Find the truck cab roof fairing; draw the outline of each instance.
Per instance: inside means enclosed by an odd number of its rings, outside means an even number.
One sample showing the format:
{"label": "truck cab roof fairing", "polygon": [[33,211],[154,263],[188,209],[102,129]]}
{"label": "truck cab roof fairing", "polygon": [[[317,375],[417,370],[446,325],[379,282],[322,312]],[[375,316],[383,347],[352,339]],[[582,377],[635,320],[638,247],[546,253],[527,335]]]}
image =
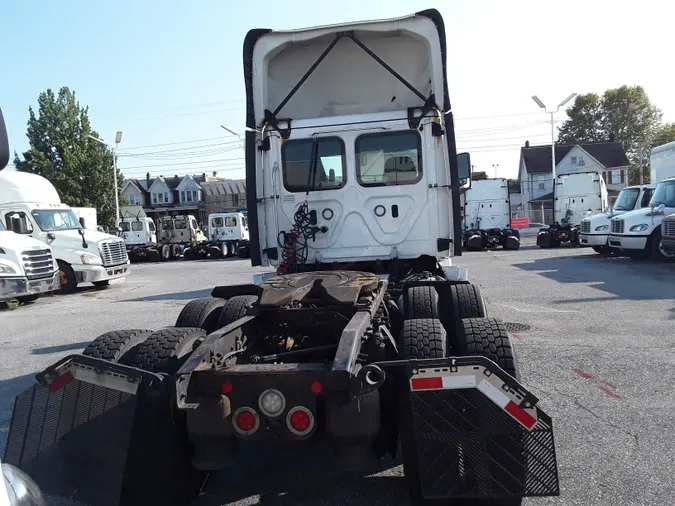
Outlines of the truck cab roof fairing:
{"label": "truck cab roof fairing", "polygon": [[[276,111],[279,118],[299,119],[398,110],[414,107],[421,108],[426,104],[419,95],[433,98],[435,106],[446,112],[447,137],[452,185],[454,215],[459,215],[460,209],[455,143],[446,76],[446,45],[443,19],[437,10],[431,9],[408,16],[387,20],[360,22],[287,31],[273,31],[269,29],[254,29],[249,31],[244,42],[243,58],[247,105],[246,124],[246,163],[247,201],[254,204],[258,198],[256,190],[257,136],[254,130],[264,125],[271,112]],[[249,204],[252,264],[259,265],[257,207]],[[348,31],[401,77],[396,77],[355,41],[347,37],[335,38]],[[305,75],[323,53],[324,57],[309,76]],[[461,226],[457,223],[456,234],[461,234]],[[288,95],[296,88],[296,92],[289,100]],[[455,254],[460,254],[455,244]],[[325,54],[332,43],[332,49]]]}

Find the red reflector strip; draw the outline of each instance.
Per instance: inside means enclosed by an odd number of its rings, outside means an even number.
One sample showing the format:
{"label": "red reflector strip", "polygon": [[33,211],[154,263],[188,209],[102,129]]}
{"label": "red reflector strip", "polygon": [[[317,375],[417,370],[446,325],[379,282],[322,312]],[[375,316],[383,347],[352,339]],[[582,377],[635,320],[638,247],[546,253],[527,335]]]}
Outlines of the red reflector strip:
{"label": "red reflector strip", "polygon": [[520,423],[528,429],[532,429],[536,424],[537,420],[527,412],[519,407],[514,401],[510,401],[504,408],[507,413],[508,413],[513,417]]}
{"label": "red reflector strip", "polygon": [[412,390],[428,390],[443,389],[443,382],[442,377],[421,377],[417,378],[411,378],[411,386]]}
{"label": "red reflector strip", "polygon": [[52,392],[57,391],[67,384],[75,379],[73,374],[69,369],[67,372],[60,376],[52,380],[47,386],[48,390]]}

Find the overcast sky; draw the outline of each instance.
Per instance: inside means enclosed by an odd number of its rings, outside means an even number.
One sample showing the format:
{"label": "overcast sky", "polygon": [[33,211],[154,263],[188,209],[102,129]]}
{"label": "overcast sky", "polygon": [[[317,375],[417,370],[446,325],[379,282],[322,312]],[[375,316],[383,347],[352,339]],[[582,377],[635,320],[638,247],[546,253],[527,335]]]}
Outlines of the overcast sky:
{"label": "overcast sky", "polygon": [[113,141],[117,128],[124,131],[119,163],[128,177],[143,177],[148,170],[152,176],[218,171],[222,177],[243,178],[243,149],[219,125],[242,131],[244,119],[244,86],[242,70],[242,43],[247,30],[256,27],[284,29],[368,19],[392,18],[435,6],[444,16],[448,41],[448,74],[452,106],[457,120],[458,149],[471,152],[475,168],[494,175],[493,165],[498,165],[498,176],[516,177],[520,146],[528,139],[533,144],[550,143],[548,117],[529,98],[535,93],[547,104],[555,105],[571,93],[599,92],[623,85],[642,85],[668,121],[675,121],[675,97],[666,52],[670,46],[675,4],[644,0],[640,2],[574,0],[550,2],[532,1],[455,0],[416,2],[397,0],[341,0],[337,2],[201,0],[197,2],[167,0],[32,1],[3,2],[1,9],[4,76],[0,81],[0,104],[6,116],[12,149],[27,149],[25,130],[28,108],[44,89],[68,86],[75,90],[82,105],[89,105],[92,123],[106,141]]}

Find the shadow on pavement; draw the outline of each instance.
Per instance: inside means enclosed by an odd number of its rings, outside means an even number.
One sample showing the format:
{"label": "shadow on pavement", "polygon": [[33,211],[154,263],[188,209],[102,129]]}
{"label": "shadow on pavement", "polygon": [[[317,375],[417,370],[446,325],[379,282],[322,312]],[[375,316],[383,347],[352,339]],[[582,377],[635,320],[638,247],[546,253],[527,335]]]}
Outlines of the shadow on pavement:
{"label": "shadow on pavement", "polygon": [[117,301],[118,302],[138,302],[153,301],[176,300],[189,300],[206,297],[210,297],[213,288],[209,289],[206,289],[193,291],[172,293],[161,294]]}
{"label": "shadow on pavement", "polygon": [[603,257],[594,253],[588,255],[554,256],[536,259],[525,263],[515,263],[514,266],[526,271],[534,272],[559,283],[583,283],[614,295],[614,297],[568,299],[559,302],[566,303],[596,302],[618,298],[633,300],[652,300],[675,299],[675,285],[671,280],[675,272],[675,265],[643,261],[637,261],[623,257]]}
{"label": "shadow on pavement", "polygon": [[191,506],[219,506],[232,503],[243,504],[305,505],[336,504],[380,505],[396,506],[409,504],[409,496],[402,476],[382,475],[373,475],[395,466],[401,462],[386,459],[375,465],[365,472],[337,472],[323,469],[330,465],[331,459],[314,452],[289,451],[280,456],[254,459],[250,462],[238,462],[237,466],[210,476],[200,497],[191,503]]}
{"label": "shadow on pavement", "polygon": [[79,351],[84,349],[91,341],[72,343],[61,345],[37,348],[30,350],[31,354],[38,355],[42,355],[55,353],[67,351]]}

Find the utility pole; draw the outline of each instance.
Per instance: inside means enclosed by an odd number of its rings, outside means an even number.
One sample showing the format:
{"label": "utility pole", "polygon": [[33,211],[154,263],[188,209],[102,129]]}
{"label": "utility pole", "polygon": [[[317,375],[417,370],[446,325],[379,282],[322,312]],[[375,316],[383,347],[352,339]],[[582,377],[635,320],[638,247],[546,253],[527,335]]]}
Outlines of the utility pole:
{"label": "utility pole", "polygon": [[555,133],[554,126],[555,120],[554,116],[559,110],[563,106],[576,96],[576,93],[571,93],[566,99],[559,103],[555,111],[546,111],[546,107],[542,101],[535,95],[531,97],[535,103],[549,114],[551,118],[550,122],[551,124],[551,158],[552,180],[552,201],[553,221],[555,224],[555,204],[556,182],[556,173],[555,150]]}
{"label": "utility pole", "polygon": [[[111,149],[113,157],[113,168],[114,190],[115,203],[116,217],[116,227],[120,218],[119,205],[119,197],[118,195],[119,191],[117,181],[117,151],[122,138],[123,131],[117,131],[115,139],[115,147]],[[88,134],[87,137],[106,146],[108,145],[103,140]]]}
{"label": "utility pole", "polygon": [[[639,162],[638,166],[639,174],[639,184],[642,185],[644,184],[644,180],[643,159],[643,145],[644,144],[640,143],[639,154]],[[626,180],[627,185],[630,184]]]}

